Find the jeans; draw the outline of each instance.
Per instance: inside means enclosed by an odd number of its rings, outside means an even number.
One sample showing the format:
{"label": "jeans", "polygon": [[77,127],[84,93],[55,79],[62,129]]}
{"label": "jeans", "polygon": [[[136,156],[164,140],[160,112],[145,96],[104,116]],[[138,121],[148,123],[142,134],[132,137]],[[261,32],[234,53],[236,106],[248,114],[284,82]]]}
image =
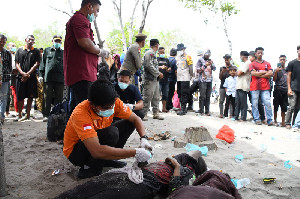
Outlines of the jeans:
{"label": "jeans", "polygon": [[235,119],[237,120],[239,119],[239,115],[241,112],[241,120],[246,121],[247,113],[247,107],[248,109],[247,100],[247,92],[240,89],[238,89],[237,91],[236,89],[235,106]]}
{"label": "jeans", "polygon": [[273,118],[271,102],[270,95],[270,91],[268,90],[258,90],[254,91],[249,91],[251,92],[252,110],[253,115],[255,123],[257,121],[261,121],[260,118],[258,107],[258,102],[260,95],[266,110],[267,122],[269,125],[272,121],[272,117]]}
{"label": "jeans", "polygon": [[295,119],[295,121],[293,127],[294,128],[300,128],[300,112],[299,110]]}
{"label": "jeans", "polygon": [[0,89],[0,106],[1,118],[5,118],[5,115],[7,103],[7,99],[9,86],[9,82],[4,82],[3,81],[2,86]]}
{"label": "jeans", "polygon": [[169,88],[167,102],[166,109],[169,110],[173,108],[173,106],[172,99],[174,95],[176,82],[174,81],[170,81],[168,82],[169,84]]}
{"label": "jeans", "polygon": [[200,86],[200,106],[199,111],[200,113],[204,113],[204,106],[205,108],[205,114],[208,114],[209,112],[210,103],[210,99],[212,88],[212,82],[202,82]]}
{"label": "jeans", "polygon": [[159,84],[160,88],[160,91],[162,95],[162,101],[166,101],[168,97],[168,93],[169,87],[168,82],[161,82],[160,80]]}

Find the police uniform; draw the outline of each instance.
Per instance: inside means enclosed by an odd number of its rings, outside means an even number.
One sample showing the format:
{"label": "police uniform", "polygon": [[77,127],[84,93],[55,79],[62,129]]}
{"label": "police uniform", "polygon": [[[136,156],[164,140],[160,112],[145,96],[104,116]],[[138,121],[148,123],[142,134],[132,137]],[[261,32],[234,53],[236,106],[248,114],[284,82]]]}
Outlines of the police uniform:
{"label": "police uniform", "polygon": [[159,84],[158,77],[160,74],[157,60],[154,52],[152,48],[145,53],[144,58],[143,67],[144,65],[144,72],[143,76],[144,86],[144,112],[146,117],[150,106],[150,101],[153,108],[153,115],[158,115],[159,109],[160,94],[159,89]]}
{"label": "police uniform", "polygon": [[187,55],[184,53],[183,55],[179,55],[176,57],[177,65],[177,81],[178,93],[180,100],[182,112],[185,112],[186,114],[186,105],[189,101],[189,95],[190,85],[190,81],[193,75],[193,62],[191,56]]}
{"label": "police uniform", "polygon": [[[129,70],[132,74],[132,75],[136,73],[137,70],[141,68],[141,50],[139,44],[136,42],[130,46],[127,51],[125,56],[124,61],[120,69],[120,71],[125,70]],[[139,33],[139,34],[135,36],[138,39],[144,39],[144,41],[147,37],[146,35]]]}

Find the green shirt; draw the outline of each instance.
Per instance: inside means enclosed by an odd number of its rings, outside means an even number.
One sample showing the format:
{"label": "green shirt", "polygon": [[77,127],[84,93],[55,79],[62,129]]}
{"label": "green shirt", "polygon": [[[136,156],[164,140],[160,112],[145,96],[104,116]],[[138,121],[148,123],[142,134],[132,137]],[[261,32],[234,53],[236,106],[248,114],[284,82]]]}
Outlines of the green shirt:
{"label": "green shirt", "polygon": [[64,79],[63,62],[63,50],[60,48],[56,49],[52,47],[49,47],[45,49],[43,56],[43,60],[41,64],[39,69],[40,71],[40,75],[44,78],[44,82],[53,82],[64,83]]}

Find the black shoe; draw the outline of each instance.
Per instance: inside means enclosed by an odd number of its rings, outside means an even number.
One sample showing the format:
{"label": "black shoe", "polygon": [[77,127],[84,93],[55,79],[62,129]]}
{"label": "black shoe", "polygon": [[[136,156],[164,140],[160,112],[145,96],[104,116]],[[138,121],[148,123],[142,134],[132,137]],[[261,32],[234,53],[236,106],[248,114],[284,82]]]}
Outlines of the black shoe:
{"label": "black shoe", "polygon": [[183,115],[186,115],[187,112],[183,110],[180,111],[176,114],[181,116]]}
{"label": "black shoe", "polygon": [[187,110],[189,112],[193,112],[193,110],[194,112],[193,107],[188,107]]}
{"label": "black shoe", "polygon": [[118,168],[122,168],[126,166],[127,164],[126,162],[115,160],[106,160],[103,166],[104,167],[109,167]]}
{"label": "black shoe", "polygon": [[101,175],[102,171],[102,168],[101,168],[97,170],[93,169],[94,168],[85,169],[81,167],[79,170],[78,174],[77,175],[78,178],[81,179],[92,178],[90,177]]}
{"label": "black shoe", "polygon": [[204,113],[200,112],[200,110],[198,110],[196,111],[194,112],[197,113],[203,114]]}

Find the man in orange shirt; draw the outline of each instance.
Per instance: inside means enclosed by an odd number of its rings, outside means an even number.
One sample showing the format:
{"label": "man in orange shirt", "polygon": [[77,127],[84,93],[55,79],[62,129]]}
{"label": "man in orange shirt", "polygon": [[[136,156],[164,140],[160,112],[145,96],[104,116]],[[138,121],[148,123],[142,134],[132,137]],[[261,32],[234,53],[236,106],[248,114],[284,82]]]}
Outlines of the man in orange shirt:
{"label": "man in orange shirt", "polygon": [[[118,167],[118,168],[126,166],[126,163],[122,162],[116,160],[132,157],[136,158],[137,162],[145,162],[149,160],[152,155],[150,152],[152,148],[148,141],[148,138],[145,134],[145,129],[140,118],[135,114],[119,99],[113,85],[107,80],[96,80],[91,86],[89,90],[88,99],[79,104],[74,110],[67,124],[64,136],[64,146],[63,151],[65,155],[70,161],[73,164],[81,167],[78,174],[78,178],[88,178],[96,175],[100,175],[103,167]],[[126,141],[136,128],[141,138],[140,148],[132,149],[123,149]],[[123,120],[113,123],[112,125],[113,118],[117,117]],[[90,167],[85,170],[85,166]]]}

